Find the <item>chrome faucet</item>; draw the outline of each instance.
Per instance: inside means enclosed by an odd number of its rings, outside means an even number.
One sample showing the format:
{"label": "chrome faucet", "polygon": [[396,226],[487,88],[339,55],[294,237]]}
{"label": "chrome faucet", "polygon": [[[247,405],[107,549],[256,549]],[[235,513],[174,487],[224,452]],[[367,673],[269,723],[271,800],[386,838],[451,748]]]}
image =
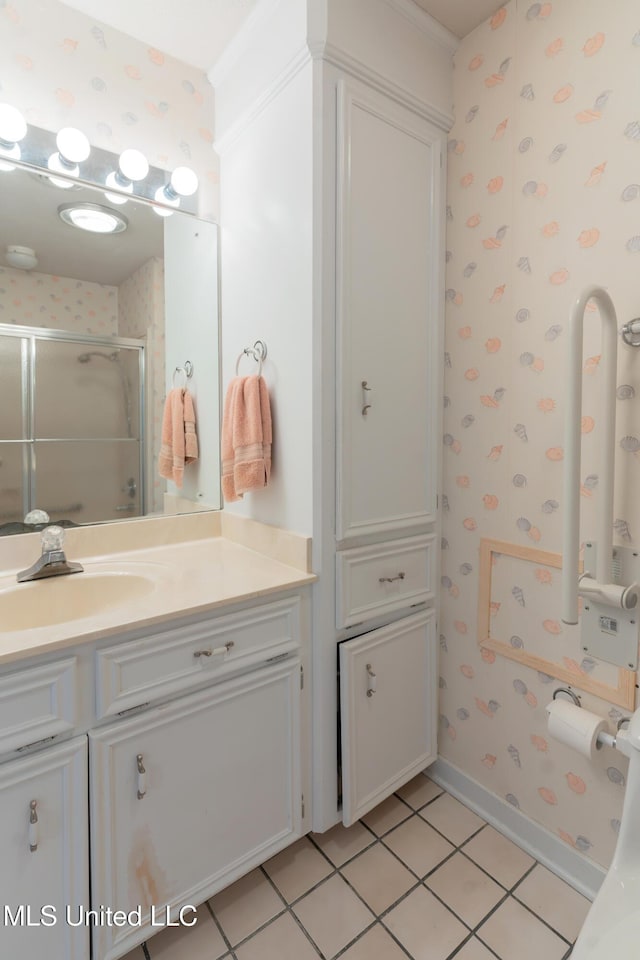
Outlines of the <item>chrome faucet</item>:
{"label": "chrome faucet", "polygon": [[83,568],[81,564],[67,561],[65,554],[62,548],[64,540],[64,530],[60,526],[52,525],[42,530],[42,554],[31,567],[17,574],[17,581],[22,582],[82,572]]}

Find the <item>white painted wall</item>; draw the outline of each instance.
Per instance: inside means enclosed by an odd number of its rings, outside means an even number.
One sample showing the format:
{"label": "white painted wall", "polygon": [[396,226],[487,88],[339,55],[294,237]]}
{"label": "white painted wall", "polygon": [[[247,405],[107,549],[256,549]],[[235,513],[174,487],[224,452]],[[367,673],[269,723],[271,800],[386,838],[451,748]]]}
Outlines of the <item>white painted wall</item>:
{"label": "white painted wall", "polygon": [[[172,482],[167,482],[168,494],[180,493],[183,498],[213,508],[220,507],[220,472],[219,433],[220,411],[218,311],[218,227],[212,223],[185,217],[170,217],[165,220],[165,365],[168,391],[172,388],[174,368],[184,366],[186,360],[193,362],[193,376],[186,384],[194,400],[199,451],[199,460],[185,467],[183,486],[180,492]],[[184,378],[176,376],[176,386],[184,384]]]}
{"label": "white painted wall", "polygon": [[[229,510],[306,535],[312,535],[312,247],[312,65],[309,60],[283,86],[278,95],[244,126],[222,153],[221,204],[222,346],[224,391],[234,374],[238,354],[257,339],[266,341],[269,355],[262,370],[270,392],[273,423],[273,456],[271,480],[266,488],[245,494],[244,500],[227,506]],[[257,373],[255,361],[243,357],[239,374]]]}
{"label": "white painted wall", "polygon": [[208,74],[208,78],[216,91],[216,150],[224,149],[224,142],[238,125],[244,125],[248,116],[256,113],[273,94],[273,89],[287,72],[296,55],[301,52],[306,56],[307,21],[306,0],[261,0],[249,19]]}

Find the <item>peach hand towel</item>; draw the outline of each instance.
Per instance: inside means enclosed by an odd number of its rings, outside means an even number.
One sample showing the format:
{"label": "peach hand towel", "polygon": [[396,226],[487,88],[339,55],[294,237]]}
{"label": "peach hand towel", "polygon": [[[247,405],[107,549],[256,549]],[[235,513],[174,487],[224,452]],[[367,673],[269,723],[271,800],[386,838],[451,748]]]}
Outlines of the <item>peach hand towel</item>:
{"label": "peach hand towel", "polygon": [[264,380],[261,376],[235,377],[228,386],[224,407],[222,433],[222,489],[224,498],[228,503],[240,499],[246,491],[266,486],[270,478],[271,462],[272,428],[269,394]]}
{"label": "peach hand towel", "polygon": [[192,462],[198,458],[198,449],[195,428],[195,416],[192,398],[189,392],[181,388],[174,388],[167,396],[164,409],[159,460],[159,472],[162,477],[173,480],[178,487],[182,487],[185,464]]}

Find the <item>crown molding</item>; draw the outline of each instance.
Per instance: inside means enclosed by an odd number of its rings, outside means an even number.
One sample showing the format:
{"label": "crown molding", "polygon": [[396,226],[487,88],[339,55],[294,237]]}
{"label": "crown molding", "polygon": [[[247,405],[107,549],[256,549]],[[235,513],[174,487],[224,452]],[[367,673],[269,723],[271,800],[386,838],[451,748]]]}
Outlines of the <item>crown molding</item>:
{"label": "crown molding", "polygon": [[443,111],[380,74],[340,48],[328,43],[315,43],[309,50],[314,60],[321,60],[332,64],[364,82],[371,87],[390,97],[438,127],[445,132],[449,131],[453,125],[453,115]]}
{"label": "crown molding", "polygon": [[249,109],[244,112],[239,119],[228,128],[221,137],[214,142],[213,148],[220,156],[235,142],[245,129],[251,125],[255,120],[295,77],[312,59],[308,48],[305,44],[289,62],[285,68],[251,105]]}

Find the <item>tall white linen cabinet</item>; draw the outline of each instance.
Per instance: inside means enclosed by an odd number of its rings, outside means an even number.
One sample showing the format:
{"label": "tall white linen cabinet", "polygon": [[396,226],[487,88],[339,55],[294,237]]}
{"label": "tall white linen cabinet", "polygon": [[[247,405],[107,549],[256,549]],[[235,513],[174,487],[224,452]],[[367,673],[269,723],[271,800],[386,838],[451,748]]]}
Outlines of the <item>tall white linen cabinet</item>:
{"label": "tall white linen cabinet", "polygon": [[264,373],[271,391],[274,422],[274,474],[267,490],[229,508],[313,537],[313,569],[320,576],[313,597],[312,671],[313,829],[321,832],[340,820],[349,825],[437,758],[437,616],[443,341],[446,131],[451,127],[453,37],[410,0],[264,0],[210,76],[216,92],[216,146],[221,158],[221,303],[224,384],[234,375],[237,355],[260,337],[270,351]]}

